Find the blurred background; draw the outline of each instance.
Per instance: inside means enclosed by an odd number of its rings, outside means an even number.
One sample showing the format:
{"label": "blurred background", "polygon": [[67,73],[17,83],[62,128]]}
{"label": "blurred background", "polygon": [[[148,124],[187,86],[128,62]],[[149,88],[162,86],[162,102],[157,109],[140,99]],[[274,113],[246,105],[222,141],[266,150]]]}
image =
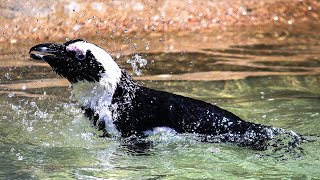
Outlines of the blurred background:
{"label": "blurred background", "polygon": [[[248,29],[254,30],[255,33],[260,33],[278,38],[299,32],[317,30],[319,29],[319,1],[315,0],[270,0],[266,1],[250,0],[230,1],[232,0],[220,1],[194,1],[190,0],[186,1],[168,0],[160,1],[120,0],[90,1],[74,0],[58,0],[54,1],[44,0],[32,0],[25,2],[17,0],[10,0],[6,1],[1,1],[0,8],[1,35],[0,40],[1,43],[22,43],[26,41],[30,41],[61,40],[67,38],[94,38],[108,39],[112,37],[121,37],[130,35],[143,36],[161,36],[171,34],[177,36],[201,34],[209,34],[218,38],[227,31],[234,30],[240,33]],[[200,43],[196,41],[193,43]]]}

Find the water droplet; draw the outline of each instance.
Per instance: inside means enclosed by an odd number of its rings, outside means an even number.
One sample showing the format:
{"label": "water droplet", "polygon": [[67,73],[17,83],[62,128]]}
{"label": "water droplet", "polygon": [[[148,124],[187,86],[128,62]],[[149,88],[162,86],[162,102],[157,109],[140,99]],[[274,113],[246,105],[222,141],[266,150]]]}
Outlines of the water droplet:
{"label": "water droplet", "polygon": [[36,103],[32,101],[31,103],[30,101],[30,105],[33,107],[36,107]]}
{"label": "water droplet", "polygon": [[16,155],[18,159],[19,160],[23,160],[25,158],[19,154],[21,153],[17,153]]}
{"label": "water droplet", "polygon": [[37,117],[43,119],[47,118],[48,113],[43,112],[39,110],[38,110],[33,114]]}
{"label": "water droplet", "polygon": [[29,132],[33,131],[34,128],[32,127],[27,127],[27,131]]}
{"label": "water droplet", "polygon": [[79,24],[77,24],[73,26],[73,30],[76,31],[77,31],[83,26]]}
{"label": "water droplet", "polygon": [[134,42],[132,45],[132,49],[133,47],[135,49],[137,46],[136,42],[135,44]]}
{"label": "water droplet", "polygon": [[42,145],[42,146],[49,147],[51,145],[47,142],[43,142]]}
{"label": "water droplet", "polygon": [[17,43],[17,39],[11,39],[10,42],[12,44],[16,44]]}
{"label": "water droplet", "polygon": [[18,160],[23,160],[25,158],[22,156],[18,156]]}
{"label": "water droplet", "polygon": [[[128,63],[130,63],[132,67],[135,74],[139,76],[141,75],[141,69],[138,69],[145,66],[146,66],[147,62],[147,60],[142,58],[140,55],[136,54],[135,55],[132,59],[128,59],[127,62]],[[136,64],[138,63],[139,65]]]}
{"label": "water droplet", "polygon": [[14,97],[15,96],[15,92],[12,92],[8,94],[8,97]]}
{"label": "water droplet", "polygon": [[5,76],[9,81],[11,78],[9,73],[6,73]]}

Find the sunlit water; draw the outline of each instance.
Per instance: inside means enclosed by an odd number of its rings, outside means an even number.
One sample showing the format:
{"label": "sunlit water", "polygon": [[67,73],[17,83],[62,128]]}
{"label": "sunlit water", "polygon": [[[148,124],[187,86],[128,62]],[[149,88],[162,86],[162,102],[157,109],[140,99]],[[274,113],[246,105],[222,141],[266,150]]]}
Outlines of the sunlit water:
{"label": "sunlit water", "polygon": [[[277,44],[235,45],[222,49],[210,48],[198,49],[194,52],[177,52],[143,53],[138,56],[149,61],[145,67],[137,70],[141,75],[136,78],[145,86],[207,101],[218,105],[233,112],[246,120],[282,128],[300,133],[315,141],[302,144],[303,152],[296,156],[285,152],[257,151],[230,144],[216,143],[201,143],[186,135],[173,136],[171,135],[150,137],[155,142],[143,151],[129,145],[118,139],[100,138],[98,131],[91,127],[74,100],[67,82],[53,73],[45,63],[32,61],[28,58],[28,44],[18,48],[13,47],[1,49],[0,60],[0,179],[34,179],[51,178],[60,179],[65,178],[88,179],[104,178],[109,179],[184,179],[188,178],[203,179],[293,178],[299,179],[320,178],[319,134],[320,106],[320,53],[319,36],[313,42]],[[136,54],[116,58],[120,65],[131,72],[132,68],[127,60],[136,56]]]}

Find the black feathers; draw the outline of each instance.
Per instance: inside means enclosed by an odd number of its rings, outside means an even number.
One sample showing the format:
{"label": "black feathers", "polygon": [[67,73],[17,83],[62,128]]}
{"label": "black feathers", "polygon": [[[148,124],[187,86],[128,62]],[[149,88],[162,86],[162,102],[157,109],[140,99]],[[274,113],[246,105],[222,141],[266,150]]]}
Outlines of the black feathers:
{"label": "black feathers", "polygon": [[232,113],[217,106],[198,100],[173,94],[168,92],[158,91],[141,86],[134,82],[130,76],[124,71],[122,71],[122,76],[120,81],[114,94],[112,104],[116,104],[112,110],[115,115],[114,123],[124,137],[128,137],[132,135],[143,136],[145,131],[150,130],[156,127],[168,127],[173,129],[179,133],[193,133],[198,134],[201,141],[206,141],[233,142],[242,145],[251,147],[255,149],[265,149],[267,141],[271,139],[271,135],[267,133],[274,130],[270,127],[244,121],[240,118]]}
{"label": "black feathers", "polygon": [[69,54],[60,60],[51,61],[47,61],[56,73],[64,77],[70,81],[68,82],[74,83],[85,80],[89,82],[97,82],[101,79],[101,74],[105,72],[105,70],[102,65],[102,64],[98,62],[90,51],[87,51],[84,59],[82,60],[77,60],[76,55],[75,53],[67,53]]}
{"label": "black feathers", "polygon": [[68,82],[74,83],[85,80],[89,82],[96,82],[100,80],[101,74],[105,72],[105,70],[102,65],[95,57],[92,53],[90,49],[86,50],[81,50],[76,47],[71,48],[67,49],[70,44],[78,42],[86,42],[78,38],[78,40],[69,41],[64,44],[51,43],[41,44],[35,46],[30,49],[30,57],[37,60],[43,60],[47,62],[53,69],[56,73],[64,77],[70,81]]}
{"label": "black feathers", "polygon": [[85,40],[81,39],[77,39],[73,40],[69,40],[63,44],[66,46],[67,46],[76,42],[82,42],[80,41],[85,42],[87,42]]}

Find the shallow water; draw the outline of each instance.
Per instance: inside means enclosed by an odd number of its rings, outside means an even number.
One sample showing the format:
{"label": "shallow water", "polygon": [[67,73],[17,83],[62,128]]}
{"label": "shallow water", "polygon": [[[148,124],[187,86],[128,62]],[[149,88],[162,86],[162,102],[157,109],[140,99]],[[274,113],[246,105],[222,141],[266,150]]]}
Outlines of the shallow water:
{"label": "shallow water", "polygon": [[[211,102],[231,111],[248,121],[270,125],[295,131],[317,141],[301,144],[304,151],[298,157],[285,152],[257,151],[229,144],[200,143],[185,135],[175,136],[156,136],[151,138],[156,142],[143,153],[139,153],[135,147],[124,145],[122,141],[116,139],[100,138],[98,133],[83,116],[72,96],[67,82],[52,72],[50,67],[44,63],[30,60],[28,56],[28,49],[34,44],[26,44],[19,46],[3,46],[0,51],[0,179],[41,179],[45,178],[60,179],[64,178],[87,179],[105,178],[110,179],[183,179],[187,178],[202,179],[294,178],[299,179],[320,178],[319,138],[320,102],[320,36],[298,37],[293,41],[276,43],[234,44],[224,48],[209,47],[186,51],[145,52],[140,55],[149,61],[137,79],[146,86],[179,94]],[[131,65],[126,63],[134,54],[117,58],[118,63],[127,70],[132,71]]]}

